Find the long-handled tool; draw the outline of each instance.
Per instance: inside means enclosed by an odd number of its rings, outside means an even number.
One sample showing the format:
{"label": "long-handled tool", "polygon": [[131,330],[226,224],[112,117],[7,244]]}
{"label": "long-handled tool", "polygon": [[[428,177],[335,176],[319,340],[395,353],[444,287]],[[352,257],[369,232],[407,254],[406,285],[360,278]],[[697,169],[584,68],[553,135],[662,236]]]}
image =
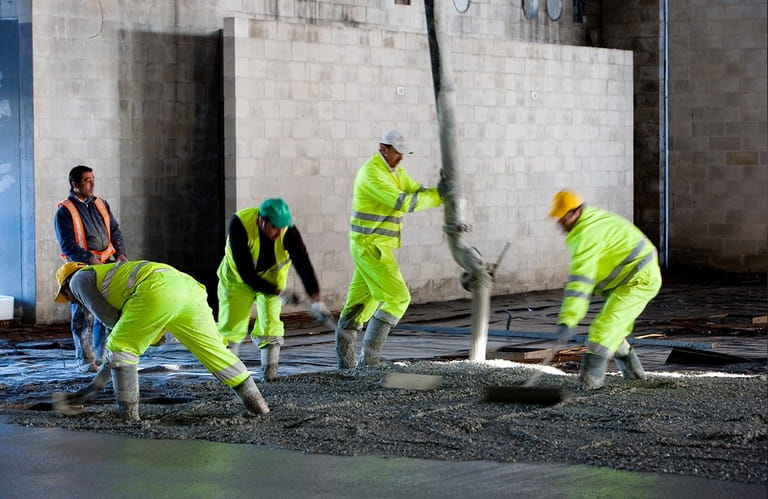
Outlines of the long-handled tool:
{"label": "long-handled tool", "polygon": [[556,345],[550,350],[533,374],[520,386],[505,386],[489,387],[486,392],[485,400],[491,402],[500,402],[547,405],[554,405],[564,401],[571,397],[569,394],[557,388],[551,387],[533,387],[532,385],[536,382],[543,372],[543,368],[548,366],[556,354],[565,345],[559,340]]}
{"label": "long-handled tool", "polygon": [[[442,383],[442,376],[415,374],[402,372],[402,369],[393,362],[364,344],[363,348],[366,353],[392,368],[394,372],[386,373],[381,383],[383,387],[389,388],[413,390],[428,390],[439,388]],[[313,314],[315,321],[337,332],[337,325],[335,320],[329,316],[317,316]],[[293,305],[298,305],[304,303],[295,292],[285,292],[284,302]],[[354,343],[356,340],[342,330],[339,330],[339,334],[345,335],[346,338]]]}
{"label": "long-handled tool", "polygon": [[67,416],[72,416],[81,414],[85,411],[83,404],[96,396],[100,390],[106,386],[111,380],[111,370],[107,362],[103,362],[93,380],[86,386],[75,392],[54,392],[52,395],[52,407],[54,411]]}

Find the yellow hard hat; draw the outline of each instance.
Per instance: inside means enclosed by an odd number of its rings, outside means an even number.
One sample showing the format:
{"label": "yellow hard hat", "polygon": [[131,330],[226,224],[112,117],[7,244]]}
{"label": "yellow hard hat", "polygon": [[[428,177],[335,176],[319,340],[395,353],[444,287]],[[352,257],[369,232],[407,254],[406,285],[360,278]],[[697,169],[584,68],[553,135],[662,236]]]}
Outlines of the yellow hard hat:
{"label": "yellow hard hat", "polygon": [[86,266],[86,264],[79,262],[66,262],[57,270],[56,275],[58,285],[58,289],[54,299],[58,303],[64,303],[68,301],[62,293],[62,289],[65,282],[70,276],[80,269]]}
{"label": "yellow hard hat", "polygon": [[583,205],[583,200],[577,193],[571,190],[565,189],[555,194],[552,203],[552,207],[548,215],[549,216],[559,219],[563,217],[566,213]]}

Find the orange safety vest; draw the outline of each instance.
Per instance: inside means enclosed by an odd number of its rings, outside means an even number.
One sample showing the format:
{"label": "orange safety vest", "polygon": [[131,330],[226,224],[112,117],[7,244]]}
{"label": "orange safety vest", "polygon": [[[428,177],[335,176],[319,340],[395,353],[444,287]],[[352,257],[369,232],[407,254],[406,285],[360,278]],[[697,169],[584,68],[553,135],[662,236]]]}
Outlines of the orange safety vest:
{"label": "orange safety vest", "polygon": [[[89,250],[87,246],[85,231],[83,223],[79,212],[70,199],[67,199],[58,204],[59,207],[64,206],[69,211],[72,218],[75,235],[75,239],[78,245],[98,257],[102,263],[108,260],[116,251],[111,241],[111,219],[104,201],[98,197],[94,197],[94,203],[102,217],[104,221],[109,242],[108,247],[101,251]],[[61,254],[62,259],[67,260],[66,254]]]}

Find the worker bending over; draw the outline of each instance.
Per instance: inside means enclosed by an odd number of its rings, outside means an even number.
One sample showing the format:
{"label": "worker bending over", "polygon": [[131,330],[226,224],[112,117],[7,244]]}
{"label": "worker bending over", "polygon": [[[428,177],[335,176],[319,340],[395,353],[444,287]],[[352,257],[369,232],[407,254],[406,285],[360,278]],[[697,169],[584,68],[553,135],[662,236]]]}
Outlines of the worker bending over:
{"label": "worker bending over", "polygon": [[403,167],[399,166],[403,156],[413,154],[398,130],[388,130],[380,139],[378,149],[358,171],[354,183],[350,229],[350,251],[354,264],[354,273],[349,285],[345,304],[341,313],[335,336],[338,368],[354,367],[357,334],[361,331],[364,323],[368,322],[357,366],[378,364],[383,344],[392,327],[396,325],[405,313],[410,303],[411,297],[392,250],[400,247],[403,216],[407,213],[423,210],[441,205],[442,199],[436,188],[426,188],[411,178]]}
{"label": "worker bending over", "polygon": [[55,301],[81,304],[112,330],[105,345],[106,352],[104,360],[92,383],[75,393],[54,393],[54,408],[62,413],[76,412],[80,405],[94,396],[109,381],[110,373],[119,410],[126,420],[140,421],[138,407],[139,396],[138,369],[139,357],[152,345],[162,340],[166,330],[176,338],[221,382],[233,388],[248,409],[255,414],[265,414],[270,410],[242,361],[225,347],[219,336],[204,286],[191,277],[166,264],[139,260],[135,261],[86,266],[78,262],[67,262],[59,268],[56,275],[59,287]]}
{"label": "worker bending over", "polygon": [[559,316],[558,339],[563,345],[573,336],[575,328],[587,313],[592,295],[596,293],[606,297],[605,303],[589,328],[585,353],[582,358],[580,380],[582,389],[587,390],[602,388],[608,361],[613,358],[625,379],[647,379],[639,358],[625,338],[631,334],[636,319],[661,288],[661,276],[655,247],[639,229],[626,219],[610,212],[586,205],[578,194],[567,189],[555,194],[549,216],[557,219],[560,226],[567,234],[566,242],[570,256],[569,272]]}
{"label": "worker bending over", "polygon": [[240,210],[231,217],[224,255],[217,272],[219,309],[218,330],[232,350],[237,351],[238,346],[247,335],[251,309],[255,301],[257,314],[251,335],[252,342],[260,349],[264,381],[274,381],[277,375],[280,348],[284,341],[284,324],[280,318],[283,302],[281,295],[285,290],[290,268],[293,261],[307,294],[312,300],[311,310],[317,322],[324,323],[333,318],[322,300],[318,282],[300,232],[293,223],[288,205],[281,198],[269,198],[259,206]]}

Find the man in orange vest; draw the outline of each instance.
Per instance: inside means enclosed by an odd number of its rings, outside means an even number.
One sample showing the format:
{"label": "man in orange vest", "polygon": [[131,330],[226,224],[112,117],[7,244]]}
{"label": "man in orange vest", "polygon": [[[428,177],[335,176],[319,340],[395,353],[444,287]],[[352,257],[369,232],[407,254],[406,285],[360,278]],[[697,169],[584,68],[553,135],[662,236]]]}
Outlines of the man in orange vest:
{"label": "man in orange vest", "polygon": [[[127,261],[126,248],[118,222],[112,213],[108,203],[100,197],[94,195],[95,177],[92,168],[82,165],[73,167],[69,174],[70,193],[67,199],[59,203],[54,220],[54,227],[61,250],[61,256],[65,261],[78,262],[91,265],[117,261]],[[87,309],[76,303],[70,305],[72,331],[78,368],[82,371],[95,372],[101,360],[106,334],[104,326]]]}

